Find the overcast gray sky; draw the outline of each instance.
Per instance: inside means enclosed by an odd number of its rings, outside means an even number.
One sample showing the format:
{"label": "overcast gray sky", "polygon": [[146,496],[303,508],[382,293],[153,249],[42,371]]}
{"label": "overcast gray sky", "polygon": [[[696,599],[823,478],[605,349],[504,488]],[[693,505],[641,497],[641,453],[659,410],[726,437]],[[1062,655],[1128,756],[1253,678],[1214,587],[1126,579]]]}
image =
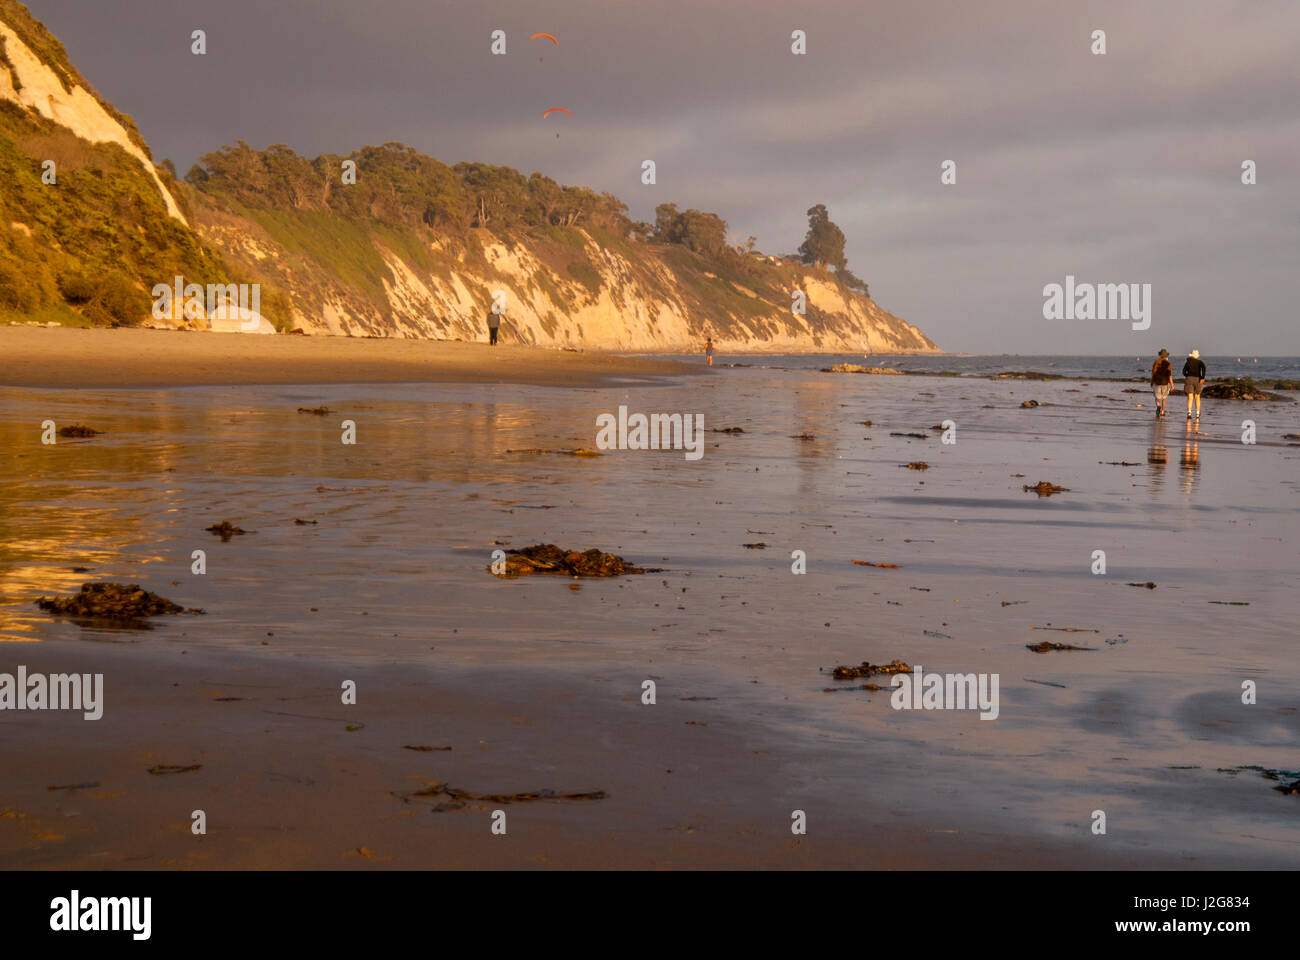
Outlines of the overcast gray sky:
{"label": "overcast gray sky", "polygon": [[[616,193],[643,220],[664,200],[721,214],[738,240],[752,233],[765,252],[793,252],[803,237],[808,206],[824,202],[847,236],[849,264],[883,307],[916,324],[946,349],[979,353],[1149,354],[1160,347],[1214,354],[1300,354],[1300,3],[1295,0],[1071,0],[898,0],[894,2],[639,2],[411,0],[27,0],[101,94],[135,118],[157,158],[171,157],[182,174],[199,155],[240,138],[259,148],[282,142],[309,156],[398,139],[447,163],[476,159]],[[1152,328],[1139,333],[1125,320],[1044,321],[1042,288],[1069,275],[1084,283],[1152,283]],[[492,30],[507,31],[508,54],[490,55]],[[190,54],[190,33],[207,31],[207,56]],[[1241,185],[1242,160],[1256,161],[1258,185]],[[940,184],[940,164],[956,161],[957,185]],[[639,182],[644,159],[657,161],[657,184]],[[1106,30],[1107,55],[1090,53],[1094,29]],[[790,53],[794,29],[807,32],[807,54]],[[554,105],[573,112],[540,119]],[[560,42],[527,39],[542,30]]]}

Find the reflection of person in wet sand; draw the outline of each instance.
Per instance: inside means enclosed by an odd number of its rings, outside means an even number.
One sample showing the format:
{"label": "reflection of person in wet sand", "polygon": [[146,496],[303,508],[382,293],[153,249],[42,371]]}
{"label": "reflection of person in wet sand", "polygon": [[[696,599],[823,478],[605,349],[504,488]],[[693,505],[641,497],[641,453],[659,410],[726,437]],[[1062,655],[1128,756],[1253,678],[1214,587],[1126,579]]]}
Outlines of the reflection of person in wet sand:
{"label": "reflection of person in wet sand", "polygon": [[1183,469],[1183,486],[1185,490],[1190,490],[1199,466],[1199,449],[1198,432],[1192,423],[1187,423],[1187,431],[1181,461],[1181,465]]}
{"label": "reflection of person in wet sand", "polygon": [[1168,450],[1164,442],[1165,427],[1162,420],[1158,419],[1153,424],[1150,444],[1148,448],[1148,463],[1151,467],[1150,474],[1153,487],[1159,487],[1163,485],[1164,477],[1164,468],[1168,465],[1169,455]]}

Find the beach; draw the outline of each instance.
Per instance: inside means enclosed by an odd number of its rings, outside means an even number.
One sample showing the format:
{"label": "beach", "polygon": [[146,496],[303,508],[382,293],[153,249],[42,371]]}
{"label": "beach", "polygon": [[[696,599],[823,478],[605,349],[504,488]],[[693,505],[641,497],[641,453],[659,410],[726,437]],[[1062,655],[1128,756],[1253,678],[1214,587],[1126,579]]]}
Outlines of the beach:
{"label": "beach", "polygon": [[625,358],[610,354],[479,343],[382,338],[266,336],[173,330],[0,326],[0,385],[30,387],[155,387],[246,384],[485,382],[589,385],[612,378],[691,372],[690,368],[668,361]]}
{"label": "beach", "polygon": [[[1296,403],[1206,402],[1200,427],[1151,418],[1151,397],[1122,382],[822,374],[816,370],[685,367],[672,361],[497,348],[508,362],[483,369],[484,346],[427,343],[418,362],[402,356],[406,343],[249,337],[322,353],[288,375],[248,362],[242,340],[208,360],[177,352],[153,361],[142,343],[239,341],[218,335],[112,331],[41,370],[76,331],[0,330],[22,361],[0,389],[0,590],[0,670],[103,674],[104,715],[1,711],[0,765],[9,773],[0,807],[0,866],[46,868],[702,867],[1292,869],[1300,858],[1296,798],[1273,788],[1296,777],[1300,667],[1291,655],[1300,581]],[[902,659],[914,669],[1000,677],[997,718],[969,709],[894,709],[889,676],[836,681],[833,667]],[[72,595],[86,581],[132,582],[205,614],[151,617],[148,630],[109,629],[40,611],[36,597]],[[561,452],[595,447],[597,417],[620,409],[703,416],[703,457],[691,461],[679,450],[612,449],[579,458]],[[612,552],[651,572],[610,578],[493,577],[493,553],[538,543]],[[92,438],[39,442],[45,419],[104,431]],[[95,349],[140,357],[92,371]],[[225,520],[248,532],[225,541],[204,529]],[[1067,489],[1044,498],[1027,489],[1042,480]],[[1242,444],[1242,419],[1255,420],[1258,442]],[[191,833],[192,811],[205,811],[207,834]],[[506,812],[507,834],[491,833],[494,810]],[[341,443],[343,420],[355,423],[355,444]],[[1029,650],[1044,641],[1082,649]]]}

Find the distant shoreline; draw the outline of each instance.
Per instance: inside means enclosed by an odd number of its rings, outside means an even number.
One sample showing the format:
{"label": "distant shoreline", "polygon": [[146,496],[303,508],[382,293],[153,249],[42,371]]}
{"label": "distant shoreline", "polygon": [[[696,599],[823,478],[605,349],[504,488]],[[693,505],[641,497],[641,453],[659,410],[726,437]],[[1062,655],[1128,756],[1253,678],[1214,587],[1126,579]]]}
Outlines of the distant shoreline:
{"label": "distant shoreline", "polygon": [[361,383],[512,383],[545,386],[597,386],[618,380],[704,373],[703,364],[516,345],[374,338],[267,336],[125,328],[96,328],[0,326],[0,386],[39,388],[139,388],[193,386]]}
{"label": "distant shoreline", "polygon": [[[594,349],[572,350],[516,344],[489,345],[455,340],[427,340],[371,337],[273,336],[128,328],[90,328],[13,325],[0,327],[0,386],[34,388],[153,388],[191,386],[369,383],[508,383],[543,386],[599,386],[634,379],[709,374],[701,353],[651,353]],[[900,375],[970,379],[1056,380],[1147,383],[1147,376],[1080,376],[1027,369],[992,374],[946,370],[897,370]],[[852,355],[757,353],[729,353],[738,362],[716,362],[714,370],[755,366],[751,361],[784,356],[827,357]],[[969,356],[938,351],[911,351],[866,357]],[[1032,361],[1036,355],[1006,355],[1009,367],[1015,360]],[[845,377],[882,375],[841,371],[833,375]],[[1209,383],[1233,381],[1235,377],[1211,377]],[[1266,389],[1272,377],[1259,381]],[[1271,389],[1296,389],[1289,384]]]}

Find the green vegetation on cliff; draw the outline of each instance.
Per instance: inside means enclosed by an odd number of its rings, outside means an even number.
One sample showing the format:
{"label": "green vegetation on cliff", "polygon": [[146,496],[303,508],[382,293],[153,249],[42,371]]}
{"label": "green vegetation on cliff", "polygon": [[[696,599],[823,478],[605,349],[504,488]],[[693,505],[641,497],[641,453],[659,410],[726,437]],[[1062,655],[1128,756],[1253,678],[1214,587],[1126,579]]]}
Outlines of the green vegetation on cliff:
{"label": "green vegetation on cliff", "polygon": [[[101,324],[134,324],[149,317],[151,304],[148,289],[179,274],[209,282],[224,281],[227,272],[186,226],[168,215],[161,194],[139,161],[115,144],[91,144],[58,125],[5,100],[0,100],[0,196],[0,312],[72,320],[73,310],[90,322]],[[54,161],[55,184],[42,182],[42,162]]]}
{"label": "green vegetation on cliff", "polygon": [[[252,221],[291,262],[278,265],[299,279],[294,300],[307,316],[342,298],[380,324],[393,322],[393,307],[385,292],[398,281],[382,250],[395,255],[416,273],[448,278],[467,271],[514,288],[518,278],[499,275],[484,257],[484,244],[521,245],[546,268],[529,279],[563,315],[607,290],[617,303],[622,293],[605,282],[591,245],[622,258],[638,286],[655,298],[677,298],[724,334],[735,319],[774,333],[773,314],[789,314],[790,291],[803,270],[821,274],[847,298],[867,287],[846,269],[842,235],[821,204],[810,210],[810,230],[802,268],[794,258],[767,258],[753,251],[754,238],[736,246],[729,242],[727,221],[714,213],[659,204],[654,225],[631,221],[624,203],[610,194],[559,184],[545,175],[480,163],[447,165],[398,142],[308,160],[282,144],[259,151],[241,142],[203,156],[187,175],[190,206],[199,209],[200,230],[211,224],[202,208]],[[316,267],[329,276],[328,289],[308,290],[301,277]],[[487,309],[486,292],[478,281],[470,292]],[[565,295],[556,280],[580,284]]]}
{"label": "green vegetation on cliff", "polygon": [[[150,318],[153,286],[182,275],[188,283],[221,283],[248,279],[231,273],[223,259],[187,226],[170,215],[158,187],[141,162],[116,143],[93,143],[16,101],[0,98],[0,256],[0,322],[33,320],[68,324],[134,325]],[[124,128],[131,142],[150,154],[133,121],[98,96],[69,60],[61,44],[17,0],[0,0],[0,18],[68,90],[81,86]],[[282,324],[289,319],[289,301],[275,290],[262,291],[263,314],[274,323]],[[169,165],[164,161],[157,173],[187,215],[191,212]],[[15,91],[22,91],[22,78],[5,45],[0,45],[0,63]]]}

